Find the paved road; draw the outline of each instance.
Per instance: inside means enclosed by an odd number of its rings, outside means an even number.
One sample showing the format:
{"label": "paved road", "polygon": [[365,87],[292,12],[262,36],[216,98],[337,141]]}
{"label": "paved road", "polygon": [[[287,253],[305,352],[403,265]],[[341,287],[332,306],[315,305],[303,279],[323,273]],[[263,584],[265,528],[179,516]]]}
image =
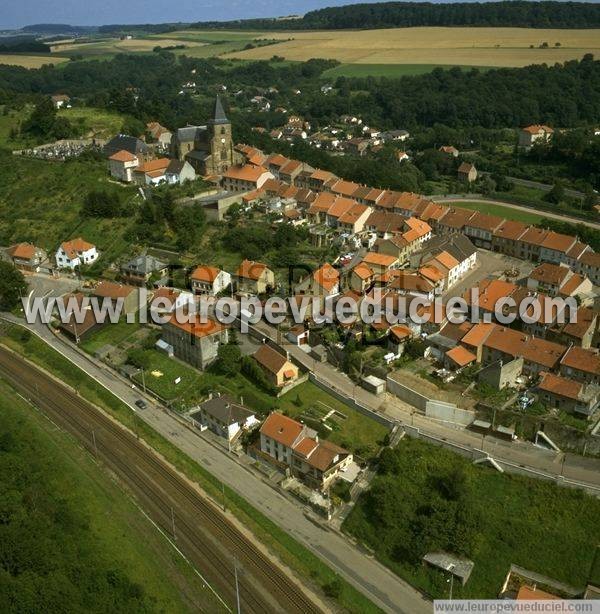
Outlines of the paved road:
{"label": "paved road", "polygon": [[[298,504],[289,500],[269,484],[258,479],[255,474],[244,468],[223,450],[218,449],[196,434],[167,412],[152,399],[148,398],[148,409],[137,412],[138,416],[166,438],[244,498],[322,559],[386,612],[398,612],[408,614],[430,614],[432,605],[416,590],[341,535],[309,519]],[[136,410],[134,403],[143,395],[110,369],[83,355],[72,346],[59,339],[43,325],[31,325],[31,329],[50,345]]]}
{"label": "paved road", "polygon": [[[317,362],[298,347],[288,342],[269,324],[261,321],[254,326],[262,335],[285,346],[294,359],[342,394],[349,395],[365,406],[404,424],[417,426],[425,433],[461,446],[467,446],[479,451],[482,446],[482,437],[474,432],[430,419],[416,412],[416,410],[393,395],[388,394],[383,397],[377,397],[357,385],[344,374],[328,363]],[[522,466],[560,479],[560,476],[594,487],[600,488],[600,461],[592,458],[586,458],[573,454],[563,454],[542,449],[529,442],[519,441],[512,443],[490,438],[483,440],[484,449],[497,460],[507,465]]]}
{"label": "paved road", "polygon": [[[553,185],[552,185],[530,180],[520,178],[510,177],[510,176],[505,178],[510,181],[514,184],[533,188],[538,189],[542,191],[548,192],[553,189]],[[565,194],[570,197],[582,199],[586,196],[584,193],[573,189],[565,188]]]}
{"label": "paved road", "polygon": [[544,217],[574,224],[582,224],[585,226],[596,229],[600,229],[600,223],[588,220],[585,220],[567,215],[549,212],[545,210],[539,210],[534,208],[496,200],[491,200],[484,197],[477,197],[467,196],[463,197],[457,196],[451,196],[447,197],[443,196],[437,197],[435,196],[431,199],[438,203],[467,202],[485,202],[490,204],[497,205],[529,213],[534,212]]}

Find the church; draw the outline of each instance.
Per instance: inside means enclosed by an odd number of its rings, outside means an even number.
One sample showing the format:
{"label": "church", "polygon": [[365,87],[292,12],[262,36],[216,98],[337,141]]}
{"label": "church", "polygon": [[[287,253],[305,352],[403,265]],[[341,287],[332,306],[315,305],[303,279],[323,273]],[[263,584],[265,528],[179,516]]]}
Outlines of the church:
{"label": "church", "polygon": [[171,142],[171,155],[181,161],[188,161],[194,168],[197,174],[205,176],[223,173],[230,167],[241,162],[241,155],[234,150],[231,124],[225,113],[218,94],[215,103],[213,116],[205,126],[188,126],[178,129],[173,135]]}

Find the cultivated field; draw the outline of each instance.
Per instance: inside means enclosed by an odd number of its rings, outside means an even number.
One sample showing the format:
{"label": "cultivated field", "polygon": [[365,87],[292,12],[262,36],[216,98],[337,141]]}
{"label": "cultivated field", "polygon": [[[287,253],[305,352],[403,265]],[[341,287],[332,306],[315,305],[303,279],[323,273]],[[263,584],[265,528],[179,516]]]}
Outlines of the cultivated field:
{"label": "cultivated field", "polygon": [[171,47],[181,45],[191,48],[202,47],[208,43],[198,41],[173,39],[175,38],[167,38],[153,39],[147,38],[136,38],[129,40],[122,40],[117,38],[113,38],[102,40],[83,42],[68,42],[64,44],[53,45],[51,48],[52,53],[74,55],[72,54],[91,55],[101,55],[121,53],[151,52],[156,46],[167,47]]}
{"label": "cultivated field", "polygon": [[[420,27],[413,28],[352,31],[326,31],[253,33],[249,36],[278,39],[283,41],[276,45],[234,52],[223,56],[244,59],[269,59],[275,54],[290,60],[304,61],[315,57],[336,59],[343,63],[354,64],[431,64],[479,66],[523,66],[535,63],[554,63],[582,57],[586,53],[597,53],[600,49],[600,30],[571,30],[514,28]],[[226,39],[229,33],[221,32],[221,40]],[[548,48],[539,48],[543,43],[547,43]],[[206,33],[198,32],[198,39]],[[170,33],[172,37],[177,38],[177,33]]]}
{"label": "cultivated field", "polygon": [[68,58],[55,56],[43,55],[36,56],[32,55],[6,54],[0,54],[0,64],[19,66],[35,69],[47,64],[57,64],[68,61]]}

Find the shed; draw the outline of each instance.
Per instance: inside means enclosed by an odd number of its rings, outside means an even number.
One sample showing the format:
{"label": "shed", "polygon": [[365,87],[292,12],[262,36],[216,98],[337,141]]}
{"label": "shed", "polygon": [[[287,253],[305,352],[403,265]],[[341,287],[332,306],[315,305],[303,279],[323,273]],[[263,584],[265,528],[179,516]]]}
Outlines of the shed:
{"label": "shed", "polygon": [[371,375],[362,378],[361,382],[361,386],[370,392],[374,394],[379,395],[384,393],[386,389],[386,381]]}
{"label": "shed", "polygon": [[424,563],[442,570],[448,572],[461,581],[461,585],[465,585],[469,578],[474,567],[474,562],[468,559],[457,556],[443,551],[426,553],[422,559]]}

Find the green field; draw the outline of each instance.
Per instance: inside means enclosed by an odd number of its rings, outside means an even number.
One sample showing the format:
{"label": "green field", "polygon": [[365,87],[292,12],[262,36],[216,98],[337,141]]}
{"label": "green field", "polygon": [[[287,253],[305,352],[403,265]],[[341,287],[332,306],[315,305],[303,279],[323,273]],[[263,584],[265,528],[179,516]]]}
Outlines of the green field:
{"label": "green field", "polygon": [[0,152],[0,162],[5,170],[0,175],[0,243],[6,245],[21,241],[30,241],[53,253],[60,242],[79,236],[97,245],[102,254],[99,261],[104,267],[132,246],[124,237],[135,220],[131,213],[128,217],[109,219],[83,218],[80,214],[83,199],[92,189],[107,188],[121,190],[121,197],[127,202],[132,214],[137,208],[137,196],[134,188],[116,186],[108,180],[108,173],[103,160],[72,159],[62,163],[13,156],[8,152]]}
{"label": "green field", "polygon": [[[145,383],[146,387],[153,391],[165,400],[170,400],[182,398],[187,399],[197,398],[199,385],[201,381],[201,373],[193,368],[177,360],[169,358],[167,355],[156,350],[146,350],[144,354],[149,362],[149,367],[144,370],[144,381],[140,373],[134,378],[140,387]],[[174,382],[179,378],[179,384]]]}
{"label": "green field", "polygon": [[465,201],[452,201],[451,205],[467,209],[480,211],[484,213],[501,217],[511,220],[520,221],[527,224],[539,224],[542,220],[544,216],[535,213],[531,213],[483,201],[479,202]]}
{"label": "green field", "polygon": [[2,611],[25,611],[32,602],[31,610],[64,611],[114,611],[116,602],[122,610],[172,613],[197,611],[197,607],[217,612],[223,609],[193,570],[140,512],[131,500],[69,436],[52,426],[4,382],[0,382],[0,429],[2,433],[2,452],[0,459],[3,488],[3,570]]}
{"label": "green field", "polygon": [[118,323],[112,324],[108,322],[107,323],[92,330],[86,335],[80,343],[81,347],[92,354],[105,345],[110,345],[117,346],[125,341],[134,337],[140,326],[139,323],[128,323],[124,317]]}
{"label": "green field", "polygon": [[489,467],[477,466],[457,454],[421,441],[404,438],[394,450],[386,449],[382,455],[377,476],[345,522],[344,529],[374,550],[378,558],[399,575],[431,596],[440,598],[449,594],[446,574],[423,566],[421,558],[426,552],[443,550],[466,556],[475,562],[472,574],[464,588],[454,583],[454,598],[496,598],[512,563],[583,590],[588,581],[599,580],[590,576],[597,546],[600,542],[600,501],[582,491],[558,486],[550,482],[508,474],[501,474]]}
{"label": "green field", "polygon": [[[419,75],[428,73],[437,68],[448,70],[451,66],[439,64],[342,64],[323,72],[321,76],[325,79],[333,79],[341,76],[362,78],[365,77],[377,77],[398,78],[398,77]],[[459,66],[459,68],[466,70],[472,69],[472,66]],[[488,70],[493,67],[479,67],[478,65],[477,70]]]}

